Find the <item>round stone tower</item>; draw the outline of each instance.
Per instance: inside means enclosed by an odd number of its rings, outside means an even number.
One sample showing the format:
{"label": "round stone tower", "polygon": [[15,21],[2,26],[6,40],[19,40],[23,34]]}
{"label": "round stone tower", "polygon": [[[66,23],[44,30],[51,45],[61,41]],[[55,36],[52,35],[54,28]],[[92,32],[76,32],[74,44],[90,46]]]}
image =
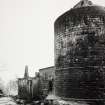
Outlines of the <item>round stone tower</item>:
{"label": "round stone tower", "polygon": [[91,1],[86,0],[82,0],[76,5],[71,9],[59,17],[58,18],[55,22],[54,26],[55,30],[55,68],[56,66],[55,75],[55,94],[60,97],[64,98],[83,99],[105,99],[105,8],[100,6],[94,5],[93,5]]}

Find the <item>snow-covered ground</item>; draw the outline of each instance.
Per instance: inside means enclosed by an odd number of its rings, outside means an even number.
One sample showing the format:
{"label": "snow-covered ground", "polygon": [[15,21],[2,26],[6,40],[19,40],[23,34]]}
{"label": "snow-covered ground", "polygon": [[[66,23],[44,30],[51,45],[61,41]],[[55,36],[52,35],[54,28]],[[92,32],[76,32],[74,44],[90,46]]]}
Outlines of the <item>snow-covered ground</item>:
{"label": "snow-covered ground", "polygon": [[0,105],[17,105],[11,97],[1,97],[0,100]]}

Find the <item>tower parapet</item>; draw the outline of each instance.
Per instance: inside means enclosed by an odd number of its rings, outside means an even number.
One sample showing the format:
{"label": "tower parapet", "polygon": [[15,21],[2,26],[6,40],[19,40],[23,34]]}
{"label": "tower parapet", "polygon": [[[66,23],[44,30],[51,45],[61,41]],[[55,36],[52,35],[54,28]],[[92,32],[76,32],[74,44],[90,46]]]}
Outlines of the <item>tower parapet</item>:
{"label": "tower parapet", "polygon": [[74,8],[80,8],[88,6],[93,6],[93,3],[91,1],[87,0],[81,0],[79,3],[74,6]]}

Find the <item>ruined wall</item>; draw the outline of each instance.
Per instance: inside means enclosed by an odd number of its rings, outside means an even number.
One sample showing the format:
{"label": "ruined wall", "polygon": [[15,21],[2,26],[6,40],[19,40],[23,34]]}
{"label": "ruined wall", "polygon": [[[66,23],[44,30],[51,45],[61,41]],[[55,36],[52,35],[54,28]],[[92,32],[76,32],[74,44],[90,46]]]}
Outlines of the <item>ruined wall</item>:
{"label": "ruined wall", "polygon": [[18,80],[18,94],[19,98],[24,99],[28,99],[29,95],[28,88],[28,83],[27,85],[28,80],[23,78],[19,79]]}
{"label": "ruined wall", "polygon": [[40,97],[40,78],[39,77],[29,78],[31,77],[27,78],[22,78],[18,79],[18,94],[19,98],[27,100],[31,101],[29,100],[38,100]]}
{"label": "ruined wall", "polygon": [[43,68],[39,70],[40,76],[41,89],[43,96],[47,96],[49,92],[49,81],[53,79],[54,81],[55,73],[55,67],[54,66],[50,66],[52,67]]}
{"label": "ruined wall", "polygon": [[32,85],[31,90],[32,94],[31,95],[33,96],[31,96],[33,100],[39,100],[41,98],[40,95],[41,91],[40,93],[41,86],[40,88],[40,77],[36,77],[32,79]]}
{"label": "ruined wall", "polygon": [[61,16],[56,20],[54,28],[55,28],[55,64],[56,68],[55,75],[56,76],[55,81],[55,91],[57,96],[69,98],[94,98],[92,99],[100,98],[104,98],[105,86],[105,59],[105,11],[103,8],[95,6],[90,6],[92,7],[86,7],[74,9],[72,9]]}

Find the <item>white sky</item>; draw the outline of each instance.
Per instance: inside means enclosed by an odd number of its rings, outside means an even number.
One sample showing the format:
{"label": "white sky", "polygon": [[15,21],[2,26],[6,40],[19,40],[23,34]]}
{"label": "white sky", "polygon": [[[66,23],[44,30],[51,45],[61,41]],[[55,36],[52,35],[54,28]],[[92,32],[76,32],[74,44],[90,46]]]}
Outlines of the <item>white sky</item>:
{"label": "white sky", "polygon": [[[79,0],[0,0],[0,77],[4,80],[6,81],[15,77],[22,77],[24,72],[24,70],[26,63],[29,67],[29,72],[31,76],[34,76],[35,72],[36,71],[41,68],[50,66],[54,65],[54,22],[58,16],[65,12],[71,8],[79,2]],[[105,1],[103,0],[92,0],[94,4],[99,4],[97,5],[105,6]]]}

